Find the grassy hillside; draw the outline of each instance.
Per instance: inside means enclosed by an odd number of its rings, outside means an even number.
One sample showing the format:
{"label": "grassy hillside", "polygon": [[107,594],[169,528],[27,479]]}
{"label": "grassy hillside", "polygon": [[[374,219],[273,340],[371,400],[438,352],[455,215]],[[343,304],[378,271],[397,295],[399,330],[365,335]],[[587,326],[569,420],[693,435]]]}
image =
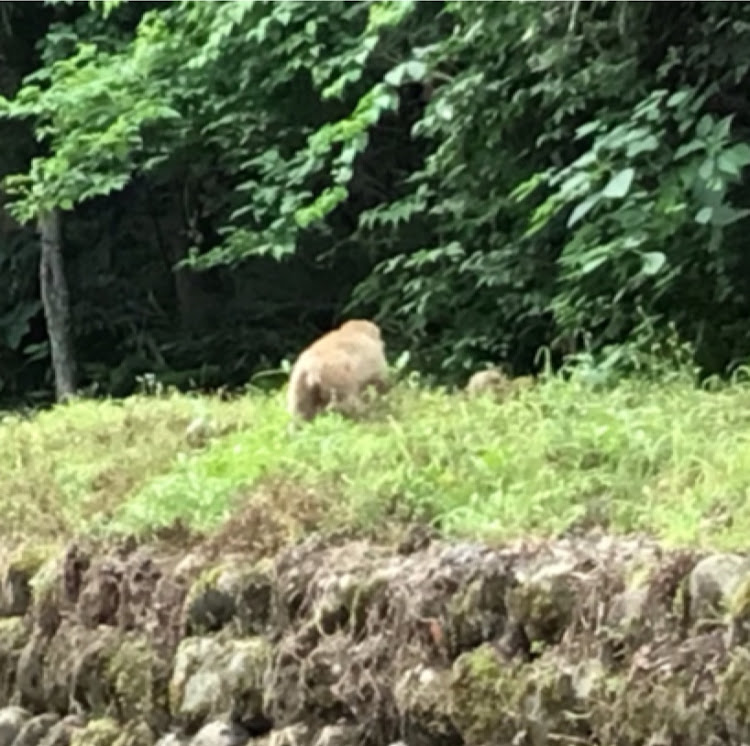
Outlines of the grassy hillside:
{"label": "grassy hillside", "polygon": [[145,534],[180,520],[197,531],[216,529],[226,520],[242,520],[248,533],[284,532],[290,536],[314,527],[379,530],[405,519],[436,519],[448,532],[494,540],[526,533],[558,532],[576,522],[598,522],[618,531],[647,530],[670,542],[744,548],[750,535],[750,386],[743,384],[708,392],[679,379],[657,385],[631,381],[608,391],[591,390],[581,382],[551,379],[503,404],[402,385],[366,422],[351,423],[331,415],[291,434],[281,395],[249,395],[232,401],[188,396],[136,397],[120,402],[81,401],[27,418],[8,416],[0,424],[0,540],[58,542],[80,532],[122,532]]}

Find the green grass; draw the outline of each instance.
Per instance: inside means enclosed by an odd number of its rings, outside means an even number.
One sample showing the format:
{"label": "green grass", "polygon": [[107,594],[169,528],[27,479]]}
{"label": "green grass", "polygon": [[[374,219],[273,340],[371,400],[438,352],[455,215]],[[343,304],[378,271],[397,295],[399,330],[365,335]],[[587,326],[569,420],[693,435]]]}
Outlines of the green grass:
{"label": "green grass", "polygon": [[468,400],[461,395],[399,386],[366,422],[353,423],[331,415],[295,432],[288,431],[282,395],[249,395],[233,401],[175,395],[161,398],[135,397],[119,403],[82,401],[48,411],[28,420],[10,417],[0,423],[0,537],[6,544],[32,540],[57,541],[85,531],[146,533],[180,519],[196,530],[214,530],[252,508],[292,533],[314,526],[386,531],[389,526],[414,518],[437,520],[443,529],[456,535],[499,540],[530,533],[553,534],[586,517],[609,525],[612,531],[648,531],[668,543],[744,549],[750,536],[750,387],[744,383],[708,393],[680,380],[658,384],[630,381],[608,391],[594,391],[580,382],[552,379],[500,405],[487,398]]}

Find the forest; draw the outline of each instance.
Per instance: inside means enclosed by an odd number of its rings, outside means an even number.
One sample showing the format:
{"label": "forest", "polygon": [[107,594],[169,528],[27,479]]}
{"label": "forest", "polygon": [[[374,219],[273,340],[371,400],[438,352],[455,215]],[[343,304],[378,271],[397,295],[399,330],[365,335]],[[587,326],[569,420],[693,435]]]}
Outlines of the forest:
{"label": "forest", "polygon": [[485,2],[105,2],[9,2],[0,4],[0,125],[4,146],[0,152],[0,397],[7,405],[43,403],[78,391],[120,397],[151,379],[181,389],[211,390],[283,381],[283,365],[315,336],[352,315],[378,320],[391,350],[409,352],[409,364],[430,380],[459,385],[478,367],[499,363],[518,376],[551,366],[590,364],[605,378],[647,370],[654,359],[688,361],[703,377],[738,372],[750,357],[750,263],[746,246],[750,194],[744,168],[750,163],[750,7],[744,2]]}

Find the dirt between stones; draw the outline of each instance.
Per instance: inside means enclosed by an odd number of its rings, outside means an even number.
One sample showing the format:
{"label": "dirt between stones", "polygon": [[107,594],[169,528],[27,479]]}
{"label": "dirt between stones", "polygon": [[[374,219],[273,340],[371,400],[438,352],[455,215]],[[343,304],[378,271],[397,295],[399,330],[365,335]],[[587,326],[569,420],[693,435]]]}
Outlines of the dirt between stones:
{"label": "dirt between stones", "polygon": [[750,560],[741,556],[662,551],[652,540],[599,535],[489,547],[472,543],[448,543],[417,529],[397,548],[350,540],[328,541],[315,537],[264,560],[239,553],[213,559],[199,550],[179,555],[133,544],[106,551],[71,545],[63,557],[44,561],[22,556],[4,564],[0,593],[0,746],[238,746],[251,743],[295,746],[515,744],[689,745],[740,744],[750,741]]}

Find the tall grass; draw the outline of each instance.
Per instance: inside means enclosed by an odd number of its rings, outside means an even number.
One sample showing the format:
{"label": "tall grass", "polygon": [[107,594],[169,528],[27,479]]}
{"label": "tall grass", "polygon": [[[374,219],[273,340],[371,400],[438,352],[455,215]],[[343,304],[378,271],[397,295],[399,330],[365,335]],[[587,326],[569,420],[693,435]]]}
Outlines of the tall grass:
{"label": "tall grass", "polygon": [[[290,433],[280,395],[249,395],[232,402],[190,396],[134,397],[121,403],[80,401],[25,420],[11,417],[0,424],[0,536],[4,540],[55,540],[84,531],[145,533],[179,519],[197,530],[212,530],[262,497],[264,511],[299,512],[300,489],[315,497],[317,521],[322,527],[364,529],[377,532],[406,519],[432,520],[453,535],[499,540],[530,533],[555,534],[578,522],[598,523],[613,531],[645,531],[672,543],[732,548],[746,546],[750,531],[750,386],[742,383],[708,392],[679,377],[661,382],[625,381],[608,390],[597,390],[579,380],[550,379],[504,403],[401,384],[367,421],[352,422],[330,415]],[[274,500],[268,501],[269,485],[274,485]]]}

